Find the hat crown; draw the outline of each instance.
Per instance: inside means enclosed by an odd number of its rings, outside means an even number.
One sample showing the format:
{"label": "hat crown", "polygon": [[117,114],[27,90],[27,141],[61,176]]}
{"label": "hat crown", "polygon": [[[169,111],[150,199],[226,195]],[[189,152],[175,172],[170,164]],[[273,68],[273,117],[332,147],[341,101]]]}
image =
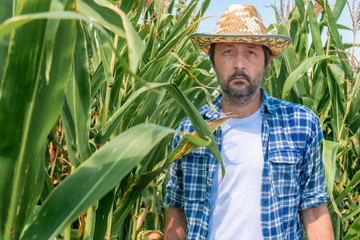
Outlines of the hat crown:
{"label": "hat crown", "polygon": [[231,42],[257,44],[265,46],[269,48],[273,57],[277,56],[291,43],[291,38],[287,36],[267,34],[267,30],[263,23],[260,15],[252,5],[246,5],[234,4],[229,7],[221,17],[216,25],[215,32],[214,34],[200,33],[194,33],[190,35],[190,38],[197,47],[206,53],[209,53],[212,44],[224,42]]}
{"label": "hat crown", "polygon": [[257,11],[253,5],[249,5],[232,4],[234,5],[229,6],[225,12],[221,17],[217,23],[215,29],[215,34],[234,33],[246,34],[253,35],[258,35],[267,34],[267,30],[263,23],[260,15]]}

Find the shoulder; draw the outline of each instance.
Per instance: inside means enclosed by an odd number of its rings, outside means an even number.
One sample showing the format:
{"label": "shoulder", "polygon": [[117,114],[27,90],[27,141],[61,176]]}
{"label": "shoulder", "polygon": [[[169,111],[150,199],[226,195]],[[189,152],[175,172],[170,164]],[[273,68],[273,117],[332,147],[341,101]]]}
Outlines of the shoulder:
{"label": "shoulder", "polygon": [[267,96],[267,103],[266,107],[270,113],[266,115],[266,117],[272,126],[281,126],[283,129],[283,131],[287,131],[292,134],[304,134],[308,137],[305,138],[312,138],[318,135],[321,140],[322,130],[320,121],[317,115],[311,110],[304,106],[279,99],[273,97]]}
{"label": "shoulder", "polygon": [[266,107],[268,107],[269,111],[279,117],[285,120],[287,119],[290,120],[297,120],[301,122],[299,123],[311,122],[315,123],[319,123],[319,120],[317,116],[313,111],[306,107],[302,105],[275,98],[270,96],[267,96],[267,103]]}

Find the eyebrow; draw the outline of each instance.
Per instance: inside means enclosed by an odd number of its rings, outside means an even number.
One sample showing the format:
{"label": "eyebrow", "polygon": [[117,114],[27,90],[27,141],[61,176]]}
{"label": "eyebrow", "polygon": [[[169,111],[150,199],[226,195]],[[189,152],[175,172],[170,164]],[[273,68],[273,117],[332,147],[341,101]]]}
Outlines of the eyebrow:
{"label": "eyebrow", "polygon": [[[253,49],[258,49],[258,45],[254,44],[249,44],[244,47],[248,48]],[[222,48],[235,47],[235,45],[230,43],[222,46],[224,47]]]}
{"label": "eyebrow", "polygon": [[246,45],[247,48],[255,49],[259,49],[258,45],[250,44],[252,45]]}
{"label": "eyebrow", "polygon": [[225,44],[221,47],[223,48],[232,47],[236,46],[233,44],[228,43],[230,44]]}

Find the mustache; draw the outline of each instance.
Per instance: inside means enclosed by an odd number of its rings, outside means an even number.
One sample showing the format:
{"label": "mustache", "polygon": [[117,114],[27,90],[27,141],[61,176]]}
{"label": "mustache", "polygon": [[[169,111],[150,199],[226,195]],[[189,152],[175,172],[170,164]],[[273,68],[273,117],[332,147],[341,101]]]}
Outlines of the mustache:
{"label": "mustache", "polygon": [[250,76],[245,73],[242,71],[236,71],[235,73],[230,76],[229,75],[228,82],[229,82],[234,79],[238,77],[242,77],[246,79],[248,81],[250,81]]}

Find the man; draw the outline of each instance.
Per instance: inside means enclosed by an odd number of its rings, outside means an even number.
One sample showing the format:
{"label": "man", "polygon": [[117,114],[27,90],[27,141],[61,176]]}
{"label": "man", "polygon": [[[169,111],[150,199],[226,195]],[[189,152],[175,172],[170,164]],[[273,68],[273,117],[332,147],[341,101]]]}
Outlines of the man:
{"label": "man", "polygon": [[[272,58],[281,53],[289,44],[290,38],[278,35],[267,35],[260,16],[252,5],[231,5],[220,19],[216,26],[215,34],[192,34],[191,41],[209,55],[223,93],[212,102],[216,109],[211,109],[208,104],[199,111],[207,122],[227,115],[231,117],[214,134],[218,146],[221,151],[226,173],[222,181],[220,167],[208,149],[201,147],[184,157],[177,160],[171,165],[170,176],[165,199],[169,206],[165,239],[173,240],[178,239],[287,239],[291,240],[302,239],[304,225],[308,239],[333,239],[332,227],[326,204],[328,197],[325,184],[321,154],[321,141],[323,137],[320,123],[316,115],[305,107],[270,97],[259,87],[264,73]],[[180,131],[190,132],[194,130],[188,117],[178,126]],[[175,136],[174,145],[179,143],[181,137]]]}

